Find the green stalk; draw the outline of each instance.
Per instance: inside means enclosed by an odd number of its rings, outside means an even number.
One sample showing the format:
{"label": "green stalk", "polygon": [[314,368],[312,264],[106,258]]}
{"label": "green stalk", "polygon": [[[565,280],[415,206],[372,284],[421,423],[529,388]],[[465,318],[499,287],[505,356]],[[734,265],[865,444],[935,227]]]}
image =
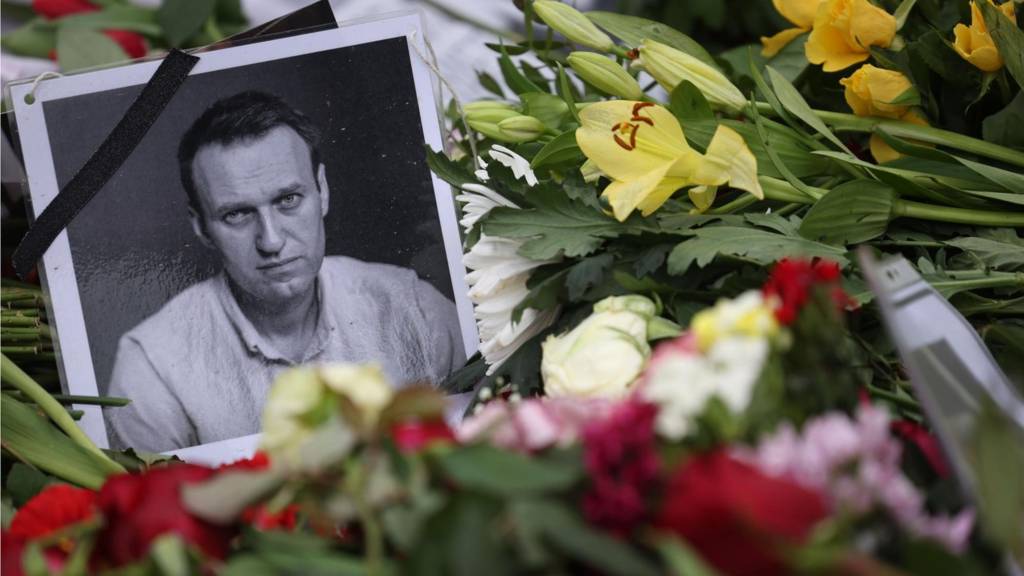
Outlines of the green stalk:
{"label": "green stalk", "polygon": [[127,472],[123,467],[112,460],[89,439],[75,423],[64,407],[5,355],[0,353],[0,370],[3,380],[11,384],[31,400],[62,430],[75,442],[94,456],[101,465],[111,473],[122,473]]}
{"label": "green stalk", "polygon": [[[922,126],[896,120],[870,117],[862,117],[851,114],[817,110],[812,110],[818,117],[836,131],[873,132],[876,128],[881,127],[894,136],[957,149],[1018,166],[1024,168],[1024,153],[1012,149],[958,133],[928,126]],[[775,114],[769,103],[756,102],[757,110],[766,114]]]}
{"label": "green stalk", "polygon": [[[57,401],[62,404],[73,404],[92,405],[122,407],[130,404],[131,400],[127,398],[117,397],[91,396],[52,394],[51,396]],[[21,392],[17,391],[11,395],[18,399],[27,402],[34,402]]]}
{"label": "green stalk", "polygon": [[1019,227],[1024,226],[1024,212],[1008,212],[977,210],[933,205],[900,199],[893,203],[893,217],[909,217],[924,220],[975,225],[1002,227]]}
{"label": "green stalk", "polygon": [[957,273],[949,270],[948,275],[955,278],[951,280],[930,281],[929,283],[938,290],[953,288],[968,290],[988,288],[996,288],[1024,286],[1024,273],[1004,273],[972,271],[959,274],[963,276],[979,276],[974,278],[955,279]]}
{"label": "green stalk", "polygon": [[758,199],[752,195],[748,194],[744,194],[739,197],[723,205],[707,210],[705,214],[729,214],[742,209],[756,202]]}

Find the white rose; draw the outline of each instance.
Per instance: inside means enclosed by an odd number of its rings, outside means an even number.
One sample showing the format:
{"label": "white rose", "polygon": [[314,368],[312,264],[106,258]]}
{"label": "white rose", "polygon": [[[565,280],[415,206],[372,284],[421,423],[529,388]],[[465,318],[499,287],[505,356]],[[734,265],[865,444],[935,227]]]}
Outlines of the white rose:
{"label": "white rose", "polygon": [[321,366],[319,374],[329,389],[349,399],[355,406],[364,419],[363,421],[367,426],[372,427],[385,407],[391,402],[394,392],[385,377],[380,366],[376,364],[350,364],[339,363]]}
{"label": "white rose", "polygon": [[560,336],[551,336],[543,343],[541,369],[547,395],[553,397],[619,398],[625,395],[644,368],[651,351],[647,341],[648,323],[654,316],[656,308],[651,300],[640,296],[609,297],[594,305],[594,313],[570,332]]}
{"label": "white rose", "polygon": [[323,384],[315,371],[307,368],[294,368],[282,372],[275,381],[268,394],[262,417],[263,434],[260,447],[273,457],[291,461],[295,459],[302,444],[330,414],[330,402]]}

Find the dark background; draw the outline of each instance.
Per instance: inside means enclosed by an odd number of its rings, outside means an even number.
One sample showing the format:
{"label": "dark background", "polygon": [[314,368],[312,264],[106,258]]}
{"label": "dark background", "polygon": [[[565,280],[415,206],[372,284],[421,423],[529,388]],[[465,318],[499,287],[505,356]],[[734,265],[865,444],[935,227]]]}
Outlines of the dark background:
{"label": "dark background", "polygon": [[[220,270],[216,254],[201,245],[189,225],[185,193],[180,182],[176,157],[178,141],[194,119],[216,100],[252,88],[276,94],[310,117],[323,133],[322,151],[331,195],[330,208],[325,221],[328,255],[341,255],[409,267],[451,299],[452,290],[429,170],[425,164],[424,141],[405,38],[400,38],[190,76],[135,152],[67,229],[100,395],[106,392],[119,337],[182,290]],[[118,121],[141,90],[142,85],[47,102],[44,111],[59,185],[63,187]]]}

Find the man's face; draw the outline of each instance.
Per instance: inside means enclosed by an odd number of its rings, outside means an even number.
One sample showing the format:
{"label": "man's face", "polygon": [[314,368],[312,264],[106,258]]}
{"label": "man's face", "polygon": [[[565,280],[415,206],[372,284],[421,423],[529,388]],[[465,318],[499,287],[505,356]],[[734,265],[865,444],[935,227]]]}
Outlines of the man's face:
{"label": "man's face", "polygon": [[329,196],[323,164],[318,167],[315,176],[307,143],[291,127],[279,126],[257,138],[238,141],[229,145],[211,144],[201,147],[195,156],[192,167],[201,213],[192,212],[193,228],[202,240],[220,253],[226,273],[236,287],[256,304],[270,308],[293,301],[309,292],[322,264],[325,247],[323,217],[327,213]]}

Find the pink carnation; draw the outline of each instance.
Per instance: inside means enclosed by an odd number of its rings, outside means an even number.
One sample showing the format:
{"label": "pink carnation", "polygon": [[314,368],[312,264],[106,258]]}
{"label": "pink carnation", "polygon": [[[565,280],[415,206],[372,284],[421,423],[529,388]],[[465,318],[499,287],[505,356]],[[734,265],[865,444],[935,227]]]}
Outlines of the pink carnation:
{"label": "pink carnation", "polygon": [[462,443],[480,441],[486,441],[498,447],[525,452],[539,451],[551,447],[566,447],[578,442],[583,427],[591,420],[603,417],[611,404],[603,400],[594,400],[547,398],[531,398],[518,403],[495,401],[486,405],[481,412],[466,419],[456,431],[456,438]]}

